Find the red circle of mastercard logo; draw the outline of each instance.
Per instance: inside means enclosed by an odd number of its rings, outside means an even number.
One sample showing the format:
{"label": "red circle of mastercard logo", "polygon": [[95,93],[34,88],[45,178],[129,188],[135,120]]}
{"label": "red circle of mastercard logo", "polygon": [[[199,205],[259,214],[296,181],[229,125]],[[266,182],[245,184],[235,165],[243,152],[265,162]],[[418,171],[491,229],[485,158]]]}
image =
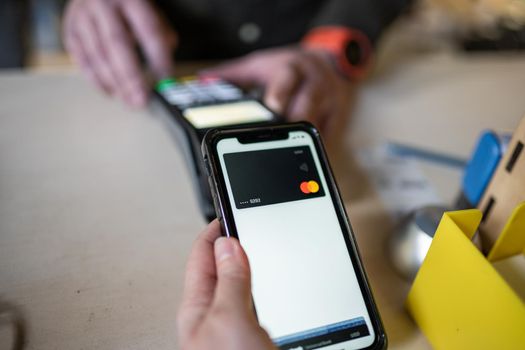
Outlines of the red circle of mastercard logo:
{"label": "red circle of mastercard logo", "polygon": [[304,194],[317,193],[319,190],[319,185],[316,181],[310,180],[312,181],[303,181],[300,185],[300,189]]}

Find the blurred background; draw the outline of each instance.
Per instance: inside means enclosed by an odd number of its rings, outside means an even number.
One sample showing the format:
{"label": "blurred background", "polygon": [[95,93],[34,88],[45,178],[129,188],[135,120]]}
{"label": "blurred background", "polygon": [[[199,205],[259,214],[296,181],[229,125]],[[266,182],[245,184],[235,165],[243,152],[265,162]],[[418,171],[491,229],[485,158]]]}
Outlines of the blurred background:
{"label": "blurred background", "polygon": [[[525,0],[419,0],[412,8],[392,29],[387,36],[396,38],[395,45],[397,51],[450,50],[473,52],[499,51],[504,52],[523,50],[525,46]],[[0,69],[21,68],[44,70],[48,69],[70,67],[72,62],[64,50],[61,39],[61,19],[66,0],[1,0],[0,5]]]}
{"label": "blurred background", "polygon": [[68,66],[72,64],[64,50],[61,40],[61,16],[67,0],[1,0],[0,5],[0,68],[18,68]]}

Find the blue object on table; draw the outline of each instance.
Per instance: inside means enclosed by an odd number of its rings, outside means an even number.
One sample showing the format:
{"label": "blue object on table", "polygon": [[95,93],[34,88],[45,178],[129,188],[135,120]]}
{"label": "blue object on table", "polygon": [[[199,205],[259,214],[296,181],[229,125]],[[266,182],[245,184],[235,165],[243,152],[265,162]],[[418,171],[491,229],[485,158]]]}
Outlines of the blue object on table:
{"label": "blue object on table", "polygon": [[495,171],[504,153],[510,137],[506,136],[501,137],[492,131],[484,131],[481,136],[471,158],[466,165],[463,178],[463,193],[472,206],[477,206]]}

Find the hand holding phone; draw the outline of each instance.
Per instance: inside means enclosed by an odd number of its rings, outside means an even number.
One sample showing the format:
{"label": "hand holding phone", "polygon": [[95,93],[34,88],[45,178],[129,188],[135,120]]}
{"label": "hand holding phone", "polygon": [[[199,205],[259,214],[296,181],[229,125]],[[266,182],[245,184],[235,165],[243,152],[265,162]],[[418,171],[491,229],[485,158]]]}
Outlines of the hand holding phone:
{"label": "hand holding phone", "polygon": [[250,273],[248,262],[245,254],[238,241],[233,238],[220,237],[220,224],[215,220],[200,234],[193,245],[187,264],[184,293],[178,315],[178,340],[180,348],[187,350],[223,349],[234,350],[276,350],[267,333],[261,328],[256,319],[251,298]]}
{"label": "hand holding phone", "polygon": [[386,337],[371,294],[347,217],[317,131],[311,124],[301,123],[275,126],[231,130],[213,130],[206,135],[203,142],[203,155],[207,165],[214,204],[225,235],[238,238],[248,256],[252,270],[252,293],[255,308],[260,325],[267,330],[275,345],[282,349],[382,349],[386,344]]}

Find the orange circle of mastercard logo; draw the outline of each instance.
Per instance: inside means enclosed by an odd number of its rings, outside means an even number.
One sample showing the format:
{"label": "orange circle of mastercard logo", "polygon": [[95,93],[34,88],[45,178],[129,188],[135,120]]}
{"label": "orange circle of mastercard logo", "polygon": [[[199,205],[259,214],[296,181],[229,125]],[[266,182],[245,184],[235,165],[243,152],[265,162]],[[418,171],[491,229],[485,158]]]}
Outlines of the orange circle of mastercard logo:
{"label": "orange circle of mastercard logo", "polygon": [[319,185],[316,181],[310,180],[312,181],[303,181],[300,185],[300,189],[304,194],[317,193],[319,190]]}

